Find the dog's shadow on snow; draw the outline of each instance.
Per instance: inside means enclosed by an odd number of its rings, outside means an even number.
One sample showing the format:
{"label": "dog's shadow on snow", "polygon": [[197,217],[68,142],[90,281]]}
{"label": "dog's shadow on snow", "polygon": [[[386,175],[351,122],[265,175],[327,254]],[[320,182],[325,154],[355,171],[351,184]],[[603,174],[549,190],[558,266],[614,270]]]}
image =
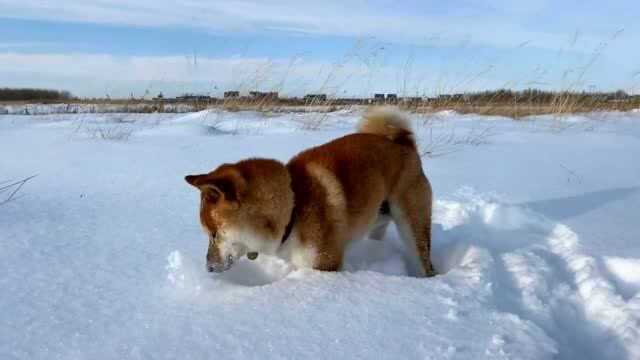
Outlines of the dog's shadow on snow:
{"label": "dog's shadow on snow", "polygon": [[396,229],[392,225],[383,240],[376,240],[367,238],[354,241],[348,248],[345,255],[342,271],[354,272],[363,271],[371,271],[389,275],[404,276],[411,273],[404,246],[399,239]]}
{"label": "dog's shadow on snow", "polygon": [[474,246],[487,249],[496,255],[531,246],[544,241],[555,222],[581,215],[599,208],[611,202],[632,196],[640,190],[640,186],[634,187],[616,188],[586,193],[574,196],[517,204],[501,204],[468,199],[462,202],[453,202],[443,201],[436,204],[436,215],[440,215],[440,222],[433,223],[432,259],[438,273],[445,273],[457,267],[463,260],[469,248]]}
{"label": "dog's shadow on snow", "polygon": [[568,197],[543,200],[519,204],[519,205],[528,208],[555,220],[562,220],[578,216],[601,207],[611,202],[629,197],[636,193],[640,190],[640,186],[635,186],[631,187],[625,187],[608,189],[586,193]]}

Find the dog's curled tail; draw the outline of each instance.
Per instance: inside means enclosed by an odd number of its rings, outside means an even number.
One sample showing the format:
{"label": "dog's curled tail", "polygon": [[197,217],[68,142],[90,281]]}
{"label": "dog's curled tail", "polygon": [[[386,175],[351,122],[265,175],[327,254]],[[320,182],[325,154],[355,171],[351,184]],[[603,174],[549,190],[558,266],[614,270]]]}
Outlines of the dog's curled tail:
{"label": "dog's curled tail", "polygon": [[392,108],[383,107],[372,109],[366,112],[363,117],[358,126],[358,132],[377,135],[385,137],[398,144],[410,146],[416,149],[416,143],[407,118],[401,112]]}

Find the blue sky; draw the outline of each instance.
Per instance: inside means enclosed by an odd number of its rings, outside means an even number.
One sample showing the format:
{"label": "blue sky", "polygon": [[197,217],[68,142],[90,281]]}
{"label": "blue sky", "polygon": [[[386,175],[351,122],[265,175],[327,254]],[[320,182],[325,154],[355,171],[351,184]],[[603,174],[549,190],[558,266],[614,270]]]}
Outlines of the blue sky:
{"label": "blue sky", "polygon": [[503,87],[520,88],[625,90],[637,94],[640,84],[640,27],[637,23],[640,3],[631,0],[603,2],[588,1],[488,1],[342,1],[330,0],[309,2],[289,0],[263,1],[193,1],[174,3],[169,1],[81,0],[59,0],[55,2],[0,0],[0,86],[20,86],[68,89],[78,96],[109,96],[116,97],[154,95],[161,91],[170,95],[191,92],[217,95],[226,89],[255,90],[278,90],[291,96],[317,91],[342,96],[365,96],[375,92],[394,92],[404,95],[425,95]]}

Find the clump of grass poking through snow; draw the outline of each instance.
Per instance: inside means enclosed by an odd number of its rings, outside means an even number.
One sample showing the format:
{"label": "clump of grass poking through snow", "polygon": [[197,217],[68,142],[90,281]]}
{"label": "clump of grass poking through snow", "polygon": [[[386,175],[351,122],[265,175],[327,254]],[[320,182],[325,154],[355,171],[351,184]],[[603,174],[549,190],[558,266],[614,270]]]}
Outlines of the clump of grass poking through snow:
{"label": "clump of grass poking through snow", "polygon": [[36,177],[38,175],[33,175],[28,177],[21,179],[17,181],[8,181],[0,182],[0,196],[6,195],[6,197],[0,199],[0,205],[5,204],[15,199],[17,195],[25,184],[30,180]]}

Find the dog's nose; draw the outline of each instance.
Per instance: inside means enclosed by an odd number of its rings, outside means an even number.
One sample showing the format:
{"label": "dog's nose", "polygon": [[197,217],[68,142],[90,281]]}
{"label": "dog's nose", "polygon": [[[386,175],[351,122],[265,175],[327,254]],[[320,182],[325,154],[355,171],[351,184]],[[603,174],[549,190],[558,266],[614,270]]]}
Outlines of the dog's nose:
{"label": "dog's nose", "polygon": [[207,266],[206,267],[208,272],[211,272],[220,273],[228,269],[228,266],[226,266],[223,264],[207,264]]}
{"label": "dog's nose", "polygon": [[216,262],[207,263],[206,267],[208,272],[213,272],[220,273],[230,269],[234,262],[234,260],[232,255],[228,255],[225,263],[214,263]]}

